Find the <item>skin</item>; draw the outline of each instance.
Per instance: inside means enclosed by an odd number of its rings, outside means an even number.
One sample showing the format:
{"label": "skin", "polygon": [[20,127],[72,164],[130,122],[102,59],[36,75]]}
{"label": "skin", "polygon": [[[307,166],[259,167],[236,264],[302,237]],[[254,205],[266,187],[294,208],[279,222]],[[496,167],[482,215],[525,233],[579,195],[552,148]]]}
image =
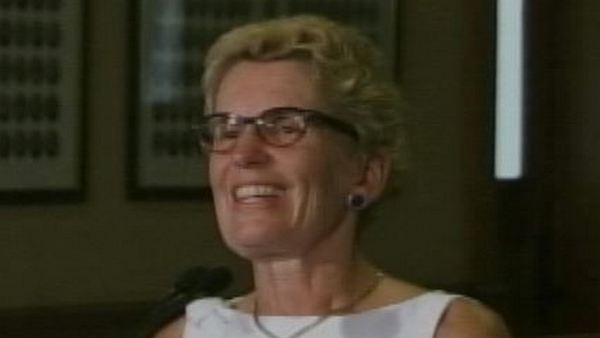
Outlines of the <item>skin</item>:
{"label": "skin", "polygon": [[[390,159],[384,154],[365,155],[354,151],[352,140],[338,132],[315,126],[309,126],[308,132],[297,144],[283,148],[268,145],[259,138],[253,127],[246,127],[233,150],[227,153],[211,154],[209,164],[210,178],[220,230],[227,245],[238,254],[252,262],[254,274],[255,291],[241,298],[236,307],[239,311],[251,313],[257,303],[261,314],[296,315],[326,314],[351,303],[374,283],[376,269],[364,260],[355,250],[355,237],[359,211],[347,207],[347,195],[361,193],[371,201],[377,199],[385,186],[390,166]],[[326,110],[325,100],[318,94],[309,66],[298,61],[284,60],[268,62],[243,61],[232,66],[223,78],[216,95],[215,110],[253,117],[272,107],[289,106],[321,110]],[[437,338],[468,337],[509,337],[504,325],[494,313],[478,303],[461,299],[452,304],[443,318],[436,335]],[[427,290],[387,276],[375,290],[347,311],[360,312],[403,301],[421,294]],[[273,196],[240,200],[235,197],[235,188],[245,184],[267,184],[277,187],[277,194]],[[156,337],[181,337],[185,320],[181,319],[164,328]]]}
{"label": "skin", "polygon": [[[294,145],[282,148],[269,145],[263,142],[252,128],[247,128],[232,151],[224,154],[212,154],[210,158],[210,180],[215,198],[215,205],[221,232],[227,244],[240,255],[253,261],[272,262],[307,257],[322,241],[343,227],[354,227],[356,215],[346,207],[346,196],[352,192],[364,192],[365,188],[353,186],[361,181],[360,156],[352,153],[347,136],[322,128],[309,126],[306,135]],[[265,110],[276,106],[288,106],[324,110],[310,77],[310,67],[298,62],[282,62],[258,63],[243,62],[235,65],[222,80],[216,99],[216,110],[235,113],[247,117],[255,117]],[[242,204],[233,197],[234,188],[238,185],[247,183],[268,184],[281,188],[281,195],[274,198],[255,199]],[[257,86],[256,78],[262,79]],[[340,172],[339,167],[348,169]]]}
{"label": "skin", "polygon": [[[309,127],[305,136],[293,146],[283,148],[271,146],[263,142],[251,127],[245,131],[232,151],[224,154],[213,154],[210,158],[210,180],[215,198],[215,206],[221,232],[225,241],[232,250],[251,261],[254,265],[256,293],[248,298],[257,297],[262,313],[297,314],[323,313],[348,303],[355,294],[355,289],[371,282],[374,274],[366,264],[359,264],[354,252],[354,241],[357,213],[346,206],[347,195],[358,192],[374,199],[383,189],[390,161],[383,158],[374,158],[366,163],[363,156],[352,151],[350,139],[345,135],[324,128]],[[253,117],[272,107],[285,106],[325,110],[323,101],[316,91],[309,66],[296,61],[263,62],[242,62],[235,65],[226,73],[219,87],[215,103],[217,111],[234,112],[242,116]],[[234,198],[235,186],[252,183],[273,185],[281,189],[277,197],[259,198],[242,202]],[[332,290],[344,290],[339,295]],[[358,271],[360,278],[353,277]],[[258,86],[256,79],[261,79]]]}

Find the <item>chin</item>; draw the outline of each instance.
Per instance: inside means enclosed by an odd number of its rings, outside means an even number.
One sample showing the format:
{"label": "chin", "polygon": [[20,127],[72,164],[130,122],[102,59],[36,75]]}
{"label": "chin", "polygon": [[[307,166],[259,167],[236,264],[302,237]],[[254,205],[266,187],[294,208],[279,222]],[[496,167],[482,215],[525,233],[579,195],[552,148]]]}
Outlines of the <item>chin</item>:
{"label": "chin", "polygon": [[242,222],[231,223],[222,229],[222,235],[227,246],[233,251],[239,255],[246,258],[253,258],[264,255],[268,252],[274,251],[276,247],[281,247],[283,243],[288,242],[286,237],[293,237],[292,231],[281,226],[281,222],[253,219],[255,220],[246,220]]}

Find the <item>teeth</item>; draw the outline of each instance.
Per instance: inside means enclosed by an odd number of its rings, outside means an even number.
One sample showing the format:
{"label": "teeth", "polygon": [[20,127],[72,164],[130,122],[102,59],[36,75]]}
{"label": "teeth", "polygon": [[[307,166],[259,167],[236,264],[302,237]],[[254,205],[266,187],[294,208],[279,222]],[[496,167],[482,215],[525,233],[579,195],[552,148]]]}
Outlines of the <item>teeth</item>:
{"label": "teeth", "polygon": [[237,199],[241,199],[254,197],[275,196],[279,195],[280,189],[273,186],[267,185],[248,185],[240,187],[235,190],[235,196]]}

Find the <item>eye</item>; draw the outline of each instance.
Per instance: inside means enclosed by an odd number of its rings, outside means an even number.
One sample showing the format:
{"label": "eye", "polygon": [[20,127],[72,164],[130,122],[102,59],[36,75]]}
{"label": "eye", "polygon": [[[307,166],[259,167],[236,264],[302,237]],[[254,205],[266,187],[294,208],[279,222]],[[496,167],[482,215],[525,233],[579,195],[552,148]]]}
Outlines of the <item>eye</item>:
{"label": "eye", "polygon": [[282,110],[280,111],[272,111],[267,115],[263,117],[264,125],[265,128],[270,129],[279,133],[297,133],[302,130],[303,120],[303,116],[298,113],[299,112]]}
{"label": "eye", "polygon": [[237,120],[229,118],[223,118],[218,125],[215,126],[215,135],[219,138],[237,138],[240,133],[240,125]]}
{"label": "eye", "polygon": [[227,116],[211,116],[206,122],[203,129],[207,139],[211,141],[218,141],[224,139],[231,138],[235,138],[239,136],[239,126],[236,120],[231,118]]}

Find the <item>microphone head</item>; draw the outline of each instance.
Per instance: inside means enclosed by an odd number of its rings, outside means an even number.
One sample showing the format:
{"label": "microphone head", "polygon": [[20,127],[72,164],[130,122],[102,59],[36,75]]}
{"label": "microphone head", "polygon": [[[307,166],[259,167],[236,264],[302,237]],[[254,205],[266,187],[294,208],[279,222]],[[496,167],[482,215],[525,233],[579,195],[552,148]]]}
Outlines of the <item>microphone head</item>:
{"label": "microphone head", "polygon": [[186,294],[191,293],[190,291],[197,289],[198,285],[202,285],[207,277],[209,272],[207,268],[201,266],[197,266],[188,269],[182,272],[176,279],[174,283],[174,287],[173,292],[176,294]]}
{"label": "microphone head", "polygon": [[140,331],[139,338],[145,338],[154,337],[156,333],[166,325],[184,314],[186,305],[191,301],[198,298],[210,296],[214,296],[228,287],[232,280],[232,274],[226,267],[220,267],[209,269],[200,266],[196,266],[183,271],[176,279],[172,290],[169,295],[158,304],[148,316],[145,324]]}
{"label": "microphone head", "polygon": [[204,281],[203,290],[207,295],[214,295],[221,292],[228,287],[231,283],[233,278],[232,274],[228,268],[222,267],[218,267],[216,268],[210,269],[207,277]]}
{"label": "microphone head", "polygon": [[220,267],[208,269],[201,266],[197,266],[186,270],[177,278],[174,284],[174,294],[199,295],[209,296],[214,295],[224,290],[232,282],[232,274],[226,267]]}

